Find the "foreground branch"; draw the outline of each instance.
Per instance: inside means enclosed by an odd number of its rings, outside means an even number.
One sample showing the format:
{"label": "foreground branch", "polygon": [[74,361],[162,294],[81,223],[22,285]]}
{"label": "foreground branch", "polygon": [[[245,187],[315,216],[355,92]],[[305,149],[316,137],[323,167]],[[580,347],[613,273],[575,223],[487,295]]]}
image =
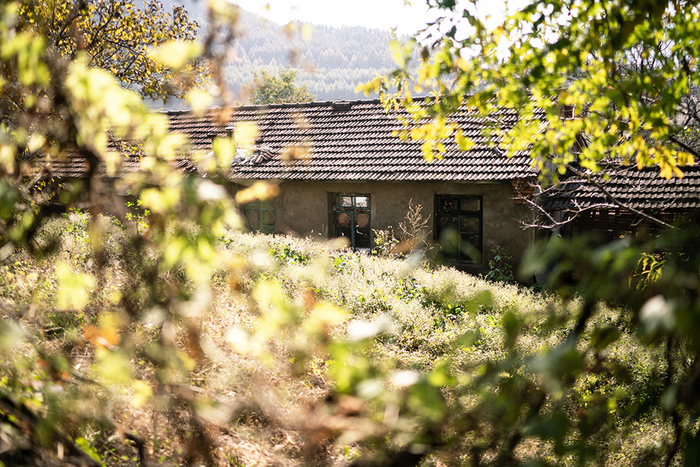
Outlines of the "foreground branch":
{"label": "foreground branch", "polygon": [[629,211],[647,220],[652,223],[665,228],[678,230],[676,227],[662,220],[648,214],[642,211],[632,207],[620,201],[614,196],[600,183],[592,179],[590,175],[586,175],[581,171],[567,164],[567,169],[569,170],[579,177],[584,179],[602,193],[610,202],[618,207]]}

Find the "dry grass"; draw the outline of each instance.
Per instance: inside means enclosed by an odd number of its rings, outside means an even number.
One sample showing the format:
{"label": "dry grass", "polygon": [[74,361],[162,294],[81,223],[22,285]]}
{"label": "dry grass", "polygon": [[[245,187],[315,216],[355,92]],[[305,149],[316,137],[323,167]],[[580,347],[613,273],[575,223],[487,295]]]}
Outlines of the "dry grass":
{"label": "dry grass", "polygon": [[[206,433],[217,447],[211,454],[217,465],[244,466],[309,465],[309,461],[327,465],[346,465],[361,452],[354,443],[333,442],[337,435],[320,428],[327,421],[319,404],[333,390],[323,352],[301,369],[292,363],[298,341],[304,337],[297,327],[282,328],[256,352],[241,352],[237,340],[241,332],[251,336],[259,330],[261,309],[251,293],[264,280],[280,285],[288,306],[307,311],[320,301],[328,301],[348,311],[347,319],[330,333],[342,339],[350,322],[382,319],[391,324],[364,352],[386,369],[432,370],[449,358],[453,372],[468,382],[484,364],[497,364],[509,355],[501,319],[510,312],[524,323],[513,348],[520,357],[520,371],[528,372],[532,361],[562,343],[574,323],[580,304],[576,301],[566,301],[514,285],[497,284],[447,268],[413,267],[405,261],[353,253],[311,240],[232,233],[222,241],[219,253],[220,267],[212,279],[210,290],[194,290],[190,300],[182,303],[180,314],[198,322],[198,349],[188,339],[188,326],[176,324],[172,331],[180,347],[195,363],[189,382],[193,396],[212,405],[198,414],[206,423]],[[26,342],[4,355],[3,368],[35,368],[39,352],[49,356],[67,348],[73,373],[93,377],[94,348],[82,335],[86,325],[96,323],[100,314],[115,307],[112,297],[129,278],[128,272],[107,263],[91,302],[82,314],[55,312],[57,285],[53,272],[56,257],[37,261],[24,252],[17,252],[4,263],[0,284],[0,311],[4,319],[17,319],[36,339],[35,347]],[[181,465],[192,447],[175,439],[187,439],[192,426],[180,409],[156,394],[147,403],[134,405],[134,386],[113,387],[108,394],[65,382],[62,388],[83,388],[74,400],[86,402],[73,418],[84,422],[65,428],[87,439],[108,465],[136,465],[135,450],[115,429],[91,422],[93,411],[110,409],[115,426],[137,432],[145,440],[149,458],[165,465]],[[621,390],[620,404],[631,404],[636,390],[642,391],[660,368],[659,352],[641,350],[631,330],[607,350],[607,358],[634,369],[629,381],[582,375],[565,407],[583,407],[599,395]],[[659,416],[640,420],[608,442],[611,446],[606,465],[622,466],[653,457],[661,439],[669,438],[670,426]],[[61,238],[57,257],[74,265],[77,271],[89,271],[94,265],[79,218],[47,225],[45,239]],[[564,465],[575,465],[575,459],[555,457],[551,443],[529,439],[519,445],[516,453],[522,461],[539,455]],[[156,335],[148,317],[157,311],[144,309],[144,319],[132,323],[124,345],[144,346]],[[424,465],[470,465],[460,453],[447,450],[430,457]],[[107,258],[116,255],[120,228],[105,220]],[[130,361],[137,379],[150,383],[155,370],[148,362]],[[618,310],[602,307],[587,331],[618,317]],[[474,406],[476,398],[445,392],[447,400],[461,400],[462,407]],[[455,345],[456,339],[473,331],[478,337],[472,346]],[[314,444],[325,448],[309,453],[310,436],[327,436]],[[93,397],[99,397],[104,405],[96,405]],[[587,355],[587,364],[593,364],[593,355]]]}

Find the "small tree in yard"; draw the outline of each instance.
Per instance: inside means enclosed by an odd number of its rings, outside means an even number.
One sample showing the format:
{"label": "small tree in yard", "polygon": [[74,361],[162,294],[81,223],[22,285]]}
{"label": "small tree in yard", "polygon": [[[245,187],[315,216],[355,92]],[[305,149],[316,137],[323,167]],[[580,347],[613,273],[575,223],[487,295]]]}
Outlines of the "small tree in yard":
{"label": "small tree in yard", "polygon": [[501,282],[510,282],[514,281],[515,277],[513,269],[510,263],[513,259],[512,257],[507,255],[502,251],[500,246],[498,246],[490,251],[494,257],[488,261],[489,271],[486,276],[486,279]]}

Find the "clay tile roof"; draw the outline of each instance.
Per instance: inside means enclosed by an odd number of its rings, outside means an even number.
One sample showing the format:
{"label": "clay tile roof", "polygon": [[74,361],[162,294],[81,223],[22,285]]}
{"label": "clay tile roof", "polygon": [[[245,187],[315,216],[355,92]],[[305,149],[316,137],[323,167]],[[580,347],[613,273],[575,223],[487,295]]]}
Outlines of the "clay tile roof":
{"label": "clay tile roof", "polygon": [[[535,177],[527,152],[508,159],[497,146],[499,142],[482,136],[483,122],[466,107],[451,117],[476,144],[471,150],[464,152],[459,150],[453,139],[445,142],[446,152],[441,160],[425,161],[419,141],[403,141],[391,133],[405,129],[398,118],[408,116],[405,112],[386,111],[379,100],[356,100],[239,107],[231,109],[231,117],[223,121],[218,118],[222,113],[219,108],[199,117],[189,112],[168,112],[172,130],[187,134],[193,150],[210,150],[213,137],[227,135],[227,129],[243,122],[255,122],[259,131],[258,138],[248,157],[237,157],[229,175],[234,180],[246,179],[340,181],[424,181],[429,180],[502,181]],[[503,126],[512,126],[516,121],[516,113],[503,111],[499,119]]]}
{"label": "clay tile roof", "polygon": [[[76,179],[88,177],[89,168],[88,161],[85,157],[74,155],[68,155],[59,159],[47,160],[42,158],[37,160],[37,168],[42,167],[46,167],[50,172],[52,176],[61,179]],[[139,172],[142,168],[141,161],[138,157],[127,157],[121,161],[121,165],[115,177],[125,176],[126,174]],[[196,166],[190,161],[186,159],[180,159],[172,162],[172,168],[186,172],[192,172],[196,171]],[[97,169],[97,174],[102,177],[108,177],[107,171],[104,164],[100,163]]]}
{"label": "clay tile roof", "polygon": [[[607,191],[619,201],[633,208],[646,211],[669,212],[700,208],[700,166],[681,167],[683,178],[675,177],[669,180],[660,177],[658,168],[645,168],[639,171],[636,166],[624,166],[612,165],[602,172],[592,175],[592,179],[603,186]],[[560,183],[559,187],[543,201],[543,207],[549,211],[589,208],[593,206],[616,208],[617,206],[604,197],[596,187],[580,179],[571,179]]]}

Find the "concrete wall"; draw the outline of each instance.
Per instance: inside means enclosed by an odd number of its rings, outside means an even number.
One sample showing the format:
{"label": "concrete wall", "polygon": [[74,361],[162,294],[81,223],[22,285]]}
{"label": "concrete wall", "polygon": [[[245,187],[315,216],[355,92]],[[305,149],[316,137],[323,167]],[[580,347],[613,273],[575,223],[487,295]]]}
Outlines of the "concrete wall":
{"label": "concrete wall", "polygon": [[462,265],[462,268],[471,272],[483,272],[488,270],[488,260],[492,257],[491,250],[498,245],[518,263],[524,251],[533,242],[533,232],[521,229],[520,221],[529,216],[529,209],[514,202],[511,183],[384,182],[356,183],[334,182],[285,182],[280,185],[280,194],[276,200],[277,227],[278,231],[306,237],[327,238],[332,230],[332,213],[333,193],[369,194],[371,202],[371,229],[386,229],[391,226],[397,231],[400,222],[404,221],[408,211],[409,201],[423,206],[424,217],[431,216],[431,226],[435,218],[433,214],[435,194],[472,195],[481,196],[483,201],[483,247],[481,264]]}

